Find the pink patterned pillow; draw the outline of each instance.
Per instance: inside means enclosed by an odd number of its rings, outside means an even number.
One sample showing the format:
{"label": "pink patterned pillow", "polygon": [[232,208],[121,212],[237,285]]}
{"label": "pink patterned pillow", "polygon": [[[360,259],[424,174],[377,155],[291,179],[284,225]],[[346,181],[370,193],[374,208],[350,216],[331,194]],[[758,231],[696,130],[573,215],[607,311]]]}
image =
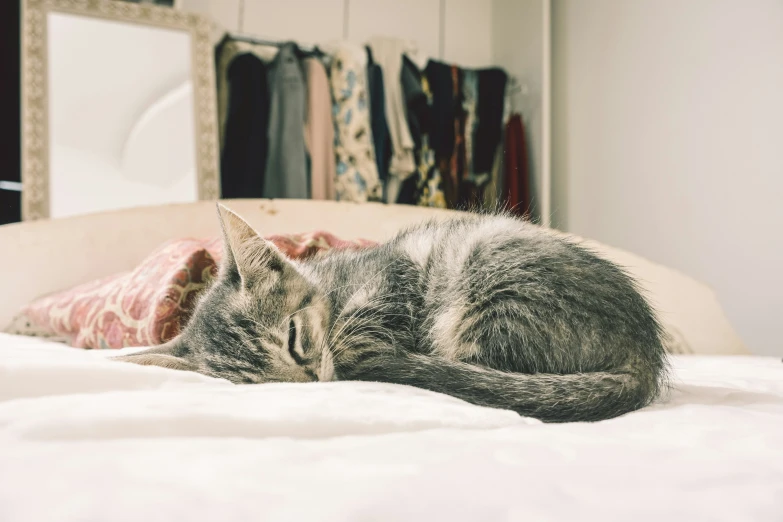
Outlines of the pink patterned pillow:
{"label": "pink patterned pillow", "polygon": [[[21,313],[30,322],[54,336],[68,338],[72,346],[86,348],[116,348],[162,344],[176,336],[187,321],[198,296],[215,276],[222,253],[221,239],[181,239],[168,242],[157,249],[132,271],[107,277],[52,295],[38,299],[24,308]],[[345,241],[325,232],[314,232],[306,234],[278,235],[266,237],[291,259],[309,258],[329,249],[364,248],[377,244],[366,240]]]}

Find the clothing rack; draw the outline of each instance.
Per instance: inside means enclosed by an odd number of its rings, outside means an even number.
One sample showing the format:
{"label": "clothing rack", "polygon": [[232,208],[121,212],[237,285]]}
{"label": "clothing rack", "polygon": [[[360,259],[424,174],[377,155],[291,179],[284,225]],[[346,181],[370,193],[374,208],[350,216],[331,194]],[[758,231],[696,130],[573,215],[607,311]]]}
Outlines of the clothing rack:
{"label": "clothing rack", "polygon": [[[394,56],[362,61],[363,45],[348,43],[318,46],[228,31],[219,45],[234,41],[255,49],[229,49],[229,54],[251,51],[261,60],[243,59],[233,71],[238,80],[221,84],[226,89],[220,114],[225,116],[224,138],[221,147],[222,191],[234,197],[289,197],[361,202],[369,201],[452,208],[496,208],[498,204],[527,215],[531,202],[527,183],[528,167],[524,128],[519,109],[530,102],[529,85],[499,68],[467,69],[437,60],[424,66],[413,58],[396,65]],[[319,60],[309,60],[306,75],[303,62],[295,65],[290,59],[272,62],[271,57],[278,48],[281,52],[293,43],[301,52],[292,53],[304,59],[306,54],[319,54]],[[398,98],[391,113],[385,110],[387,92]],[[390,83],[382,71],[387,64],[390,70],[401,69]],[[410,58],[404,44],[393,49]],[[340,56],[340,67],[332,68],[333,56]],[[222,65],[222,74],[228,73],[228,63]],[[276,72],[288,68],[288,77]],[[391,129],[397,129],[397,146]],[[301,126],[305,117],[312,125]],[[406,138],[412,146],[402,146]],[[504,139],[504,129],[511,129]]]}
{"label": "clothing rack", "polygon": [[[264,38],[260,38],[252,35],[234,32],[227,32],[224,38],[229,38],[233,40],[239,41],[255,45],[274,47],[278,47],[289,42]],[[316,54],[322,52],[317,45],[306,44],[296,41],[297,47],[303,52]]]}

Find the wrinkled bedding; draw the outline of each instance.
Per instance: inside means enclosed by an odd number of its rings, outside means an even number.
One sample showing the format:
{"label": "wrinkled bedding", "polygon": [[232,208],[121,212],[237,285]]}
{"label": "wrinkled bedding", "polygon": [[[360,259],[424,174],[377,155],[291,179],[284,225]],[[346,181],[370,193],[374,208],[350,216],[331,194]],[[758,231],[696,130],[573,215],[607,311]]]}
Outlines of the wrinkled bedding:
{"label": "wrinkled bedding", "polygon": [[673,358],[674,387],[668,401],[616,419],[593,424],[548,425],[505,411],[476,407],[453,398],[407,387],[372,383],[277,384],[238,386],[194,374],[106,361],[118,351],[82,351],[35,339],[0,334],[0,522],[222,521],[574,521],[783,521],[783,363],[779,358],[682,356]]}

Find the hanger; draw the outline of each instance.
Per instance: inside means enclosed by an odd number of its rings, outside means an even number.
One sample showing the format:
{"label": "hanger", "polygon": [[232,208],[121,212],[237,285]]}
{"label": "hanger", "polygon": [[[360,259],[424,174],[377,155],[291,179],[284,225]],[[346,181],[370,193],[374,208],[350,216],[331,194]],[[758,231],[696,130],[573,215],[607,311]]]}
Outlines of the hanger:
{"label": "hanger", "polygon": [[520,83],[516,76],[509,75],[508,82],[506,88],[506,96],[509,100],[510,106],[512,113],[518,113],[516,101],[517,95],[527,95],[527,86]]}
{"label": "hanger", "polygon": [[[521,81],[515,76],[509,75],[505,94],[508,105],[508,116],[515,114],[519,114],[525,117],[529,116],[529,113],[532,109],[531,90],[527,81]],[[522,107],[519,107],[517,102],[521,97]]]}
{"label": "hanger", "polygon": [[[278,48],[286,44],[291,43],[291,41],[279,41],[262,38],[246,34],[233,32],[227,32],[224,36],[223,40],[232,40],[261,46],[274,47]],[[301,57],[304,56],[317,56],[319,57],[324,55],[323,51],[316,45],[302,44],[298,42],[294,42]]]}

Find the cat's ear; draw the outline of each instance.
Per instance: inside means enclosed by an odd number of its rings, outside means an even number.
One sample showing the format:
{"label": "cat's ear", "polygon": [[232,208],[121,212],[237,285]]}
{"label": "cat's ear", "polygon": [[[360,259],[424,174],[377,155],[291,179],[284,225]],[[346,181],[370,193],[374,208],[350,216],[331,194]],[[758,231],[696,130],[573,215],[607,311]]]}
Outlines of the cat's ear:
{"label": "cat's ear", "polygon": [[267,276],[270,271],[283,272],[288,262],[274,244],[264,239],[245,221],[235,213],[224,206],[218,203],[218,213],[223,233],[224,247],[224,259],[220,270],[238,275],[244,284],[251,285],[257,278]]}
{"label": "cat's ear", "polygon": [[112,357],[113,360],[132,363],[147,366],[157,366],[176,370],[187,371],[197,371],[198,366],[189,360],[186,352],[182,350],[176,339],[165,344],[136,353],[124,356]]}

